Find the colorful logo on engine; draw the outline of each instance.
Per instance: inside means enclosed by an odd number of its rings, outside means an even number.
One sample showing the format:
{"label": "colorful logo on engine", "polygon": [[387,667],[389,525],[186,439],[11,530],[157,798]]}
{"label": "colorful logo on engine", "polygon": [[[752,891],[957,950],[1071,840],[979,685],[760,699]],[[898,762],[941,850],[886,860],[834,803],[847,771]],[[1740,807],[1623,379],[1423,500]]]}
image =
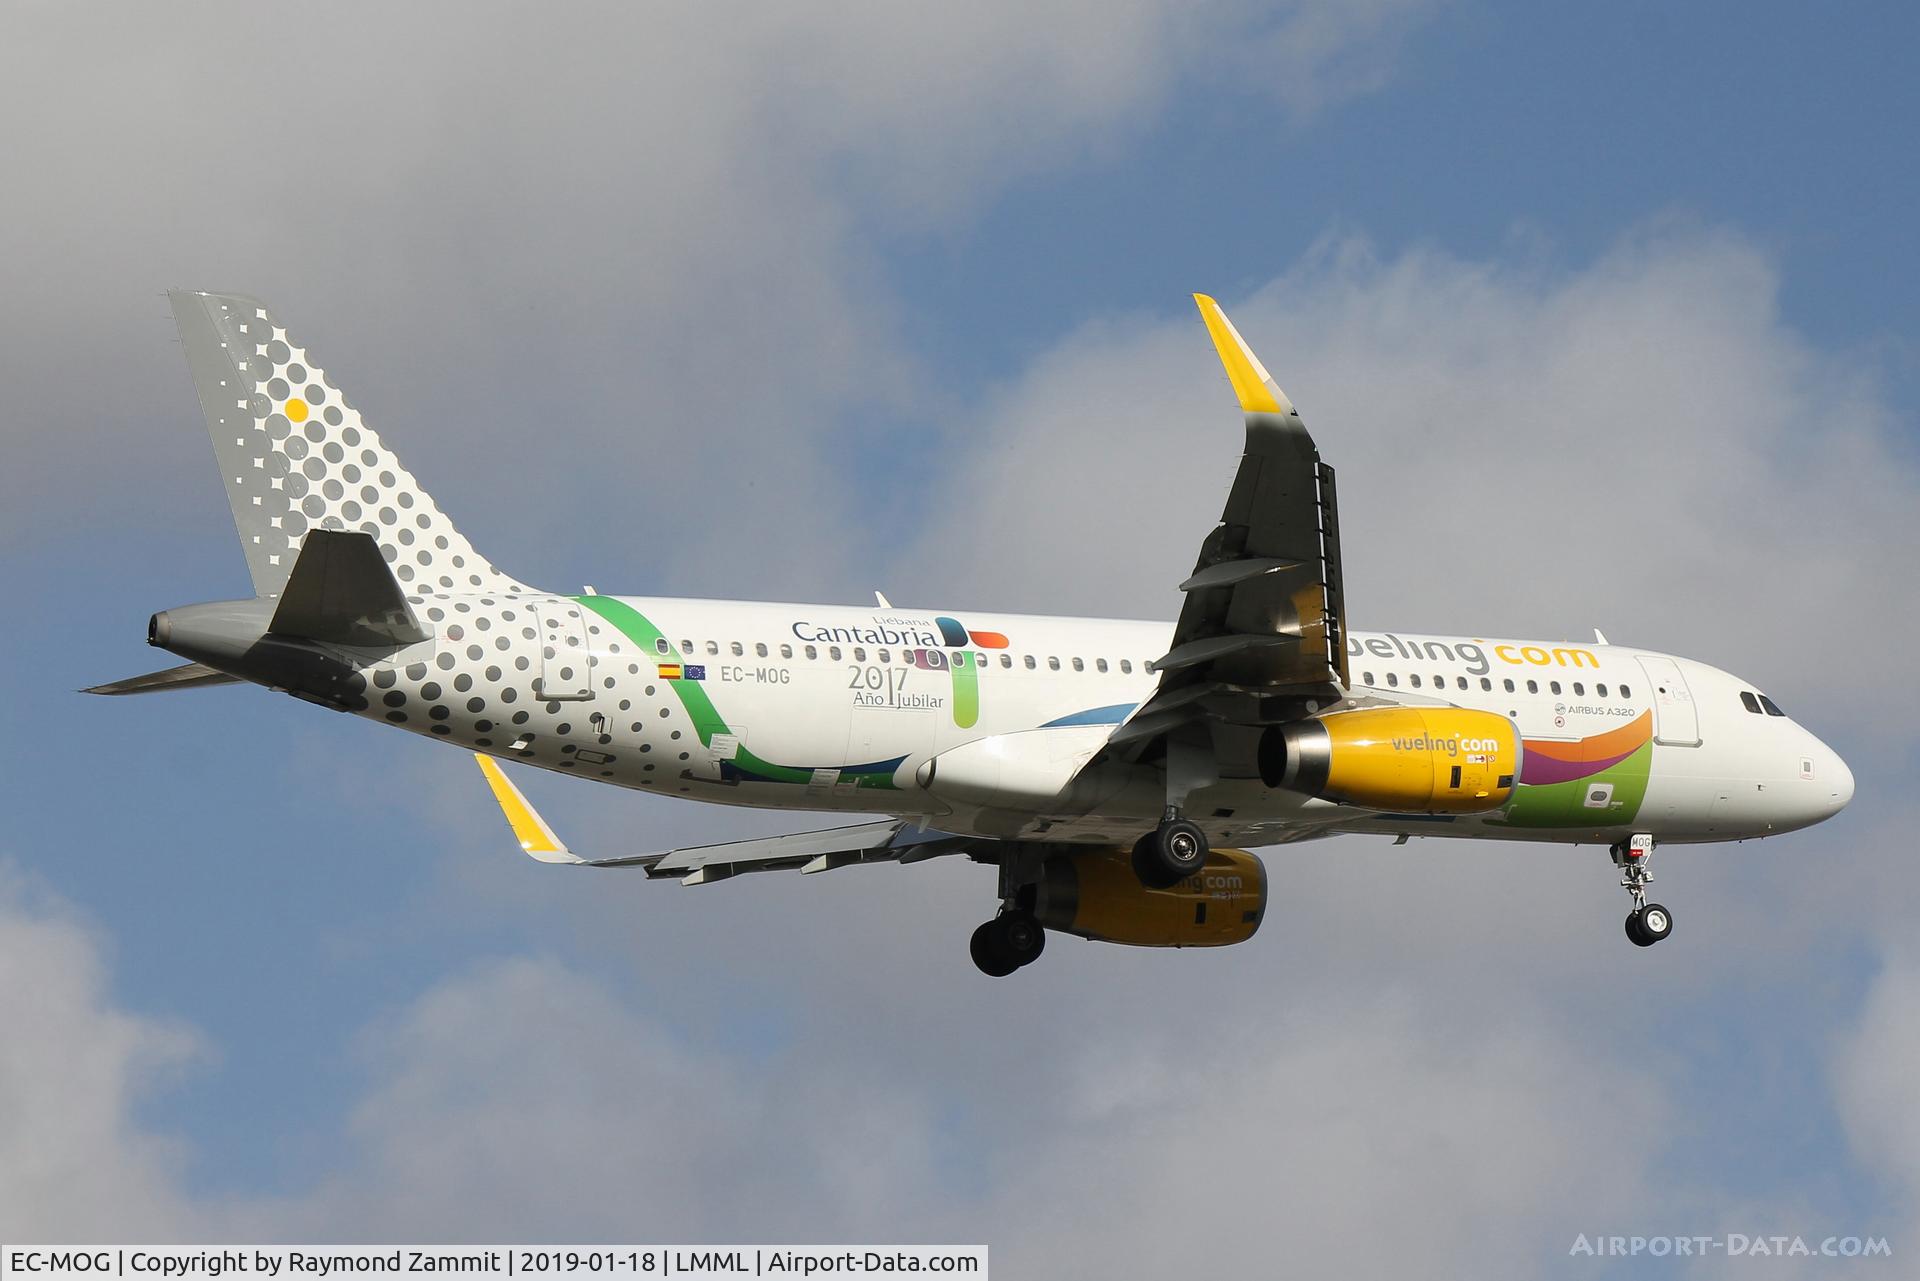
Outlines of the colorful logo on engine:
{"label": "colorful logo on engine", "polygon": [[943,643],[950,647],[966,647],[970,645],[983,649],[1006,649],[1010,642],[1004,634],[987,631],[970,631],[957,620],[946,616],[939,616],[935,621],[940,631]]}

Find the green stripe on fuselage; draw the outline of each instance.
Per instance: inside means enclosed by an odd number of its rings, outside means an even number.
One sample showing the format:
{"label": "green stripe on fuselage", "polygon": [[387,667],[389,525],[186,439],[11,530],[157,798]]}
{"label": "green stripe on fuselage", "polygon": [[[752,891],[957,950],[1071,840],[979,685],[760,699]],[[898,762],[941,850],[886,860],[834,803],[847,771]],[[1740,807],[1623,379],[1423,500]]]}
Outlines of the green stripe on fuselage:
{"label": "green stripe on fuselage", "polygon": [[[673,652],[670,640],[641,613],[616,598],[595,595],[570,598],[602,617],[642,650],[642,656],[657,661],[661,643],[667,644],[667,653]],[[666,680],[694,724],[701,746],[710,746],[714,736],[732,733],[705,690],[704,681]],[[812,783],[814,770],[779,765],[759,758],[742,743],[731,763],[739,772],[757,780],[803,785]],[[864,788],[896,789],[891,772],[852,774],[857,786]]]}

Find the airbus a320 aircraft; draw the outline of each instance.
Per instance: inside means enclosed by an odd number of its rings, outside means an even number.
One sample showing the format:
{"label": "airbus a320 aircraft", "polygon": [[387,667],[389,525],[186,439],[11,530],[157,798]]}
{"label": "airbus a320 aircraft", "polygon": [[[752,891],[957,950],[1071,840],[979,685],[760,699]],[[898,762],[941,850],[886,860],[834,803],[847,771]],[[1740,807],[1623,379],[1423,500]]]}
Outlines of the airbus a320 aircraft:
{"label": "airbus a320 aircraft", "polygon": [[[246,681],[472,750],[524,851],[542,862],[629,868],[695,885],[776,868],[808,872],[960,854],[997,868],[999,911],[970,941],[978,968],[1001,977],[1039,957],[1049,930],[1140,947],[1218,946],[1252,937],[1268,907],[1268,880],[1255,848],[1355,832],[1605,845],[1633,902],[1625,933],[1640,947],[1667,937],[1673,916],[1645,896],[1655,844],[1743,840],[1804,828],[1840,811],[1855,786],[1844,761],[1749,682],[1696,660],[1611,644],[1347,631],[1333,478],[1296,410],[1212,299],[1195,297],[1245,417],[1245,449],[1219,524],[1203,541],[1176,624],[869,607],[550,594],[513,579],[478,554],[262,303],[243,296],[180,292],[169,295],[252,577],[252,597],[157,612],[147,638],[188,664],[88,691],[116,695]],[[849,827],[657,853],[584,858],[567,847],[504,774],[502,759],[677,798],[875,816]]]}

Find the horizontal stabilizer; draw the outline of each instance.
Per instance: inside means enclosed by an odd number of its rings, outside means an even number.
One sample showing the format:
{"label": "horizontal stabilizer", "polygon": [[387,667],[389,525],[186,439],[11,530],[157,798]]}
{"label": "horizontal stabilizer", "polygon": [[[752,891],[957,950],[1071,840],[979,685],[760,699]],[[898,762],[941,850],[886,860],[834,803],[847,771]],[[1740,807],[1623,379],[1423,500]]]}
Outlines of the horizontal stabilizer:
{"label": "horizontal stabilizer", "polygon": [[353,646],[393,646],[425,640],[430,634],[419,623],[373,537],[362,531],[310,530],[289,575],[269,628],[275,634]]}
{"label": "horizontal stabilizer", "polygon": [[79,692],[92,694],[117,696],[242,683],[240,679],[199,663],[190,663],[165,670],[87,688]]}

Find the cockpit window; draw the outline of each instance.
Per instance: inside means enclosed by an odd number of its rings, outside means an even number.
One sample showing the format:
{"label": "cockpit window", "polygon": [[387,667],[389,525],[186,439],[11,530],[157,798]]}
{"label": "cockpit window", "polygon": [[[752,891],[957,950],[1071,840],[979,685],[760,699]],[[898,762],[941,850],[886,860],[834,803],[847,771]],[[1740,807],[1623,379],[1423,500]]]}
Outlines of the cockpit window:
{"label": "cockpit window", "polygon": [[1771,716],[1784,717],[1785,713],[1766,695],[1759,695],[1759,700],[1766,713]]}
{"label": "cockpit window", "polygon": [[1762,709],[1758,699],[1754,693],[1742,690],[1740,694],[1740,699],[1747,710],[1751,713],[1762,714]]}

